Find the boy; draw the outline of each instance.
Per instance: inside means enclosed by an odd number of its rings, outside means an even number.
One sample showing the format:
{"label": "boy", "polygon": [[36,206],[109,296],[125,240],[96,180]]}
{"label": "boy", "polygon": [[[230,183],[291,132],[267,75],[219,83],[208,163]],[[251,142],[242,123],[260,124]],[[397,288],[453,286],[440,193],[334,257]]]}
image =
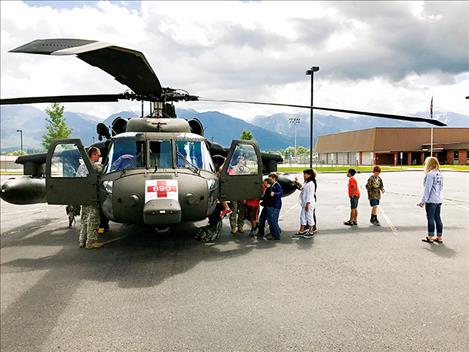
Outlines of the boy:
{"label": "boy", "polygon": [[280,211],[282,206],[282,200],[281,198],[283,194],[283,190],[281,186],[277,181],[278,177],[276,173],[270,173],[268,177],[272,179],[273,183],[271,187],[270,195],[273,200],[273,205],[272,212],[271,223],[269,223],[270,228],[272,237],[266,239],[275,240],[280,240],[281,229],[278,224]]}
{"label": "boy", "polygon": [[273,181],[271,178],[266,178],[263,182],[263,193],[261,197],[261,201],[260,204],[263,208],[260,215],[258,222],[257,233],[257,238],[264,238],[265,226],[266,220],[270,227],[272,215],[273,203],[273,199],[270,194]]}
{"label": "boy", "polygon": [[358,205],[358,202],[360,195],[356,179],[353,177],[356,173],[356,169],[349,169],[347,173],[347,177],[349,177],[348,188],[348,193],[350,200],[351,210],[350,215],[350,219],[343,224],[346,225],[351,226],[353,225],[357,225],[357,221],[358,213],[357,209]]}
{"label": "boy", "polygon": [[379,176],[381,169],[378,165],[373,168],[373,175],[369,177],[367,182],[366,187],[368,194],[368,198],[370,202],[370,206],[372,207],[371,212],[371,216],[370,223],[376,226],[380,226],[380,223],[377,218],[377,209],[380,202],[381,193],[384,193],[384,187],[382,179]]}

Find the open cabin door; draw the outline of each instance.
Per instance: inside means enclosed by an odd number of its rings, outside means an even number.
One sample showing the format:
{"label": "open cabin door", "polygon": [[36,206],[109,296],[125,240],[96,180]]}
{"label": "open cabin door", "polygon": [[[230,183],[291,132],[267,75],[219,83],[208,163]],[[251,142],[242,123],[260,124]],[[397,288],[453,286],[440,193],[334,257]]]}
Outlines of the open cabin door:
{"label": "open cabin door", "polygon": [[78,205],[87,205],[96,204],[98,199],[97,174],[90,161],[79,138],[78,139],[59,140],[52,143],[48,151],[46,161],[46,187],[47,201],[49,204]]}
{"label": "open cabin door", "polygon": [[261,154],[258,146],[254,141],[234,140],[229,151],[220,174],[220,198],[223,200],[243,200],[256,199],[260,198],[261,193],[262,173],[262,163]]}

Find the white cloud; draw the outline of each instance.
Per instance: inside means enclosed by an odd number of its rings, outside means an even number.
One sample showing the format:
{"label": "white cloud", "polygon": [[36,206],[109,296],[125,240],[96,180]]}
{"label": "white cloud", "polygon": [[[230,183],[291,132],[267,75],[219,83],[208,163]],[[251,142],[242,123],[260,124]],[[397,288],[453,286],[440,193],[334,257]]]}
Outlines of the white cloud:
{"label": "white cloud", "polygon": [[[308,104],[310,99],[309,77],[305,76],[306,68],[319,64],[320,70],[315,76],[315,105],[351,109],[407,114],[425,110],[432,95],[435,99],[435,109],[467,114],[469,110],[464,96],[469,94],[469,65],[467,61],[467,31],[462,30],[469,7],[468,3],[420,2],[375,3],[311,2],[165,2],[142,1],[140,10],[123,2],[105,1],[78,7],[40,7],[14,1],[2,1],[1,6],[1,97],[77,94],[118,93],[127,89],[107,74],[73,57],[49,57],[38,55],[14,54],[7,51],[38,38],[78,38],[104,41],[144,52],[163,85],[186,89],[193,94],[209,97]],[[180,107],[189,107],[199,110],[216,110],[244,118],[283,111],[295,113],[293,109],[281,109],[272,107],[203,103],[180,103]],[[139,103],[123,102],[118,104],[66,104],[67,109],[103,116],[128,108],[139,110]]]}

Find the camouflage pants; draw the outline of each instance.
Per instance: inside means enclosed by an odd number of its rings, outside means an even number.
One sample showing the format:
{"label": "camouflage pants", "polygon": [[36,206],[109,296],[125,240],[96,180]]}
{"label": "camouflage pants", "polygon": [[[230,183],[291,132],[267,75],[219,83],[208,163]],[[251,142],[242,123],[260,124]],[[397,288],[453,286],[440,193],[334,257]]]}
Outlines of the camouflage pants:
{"label": "camouflage pants", "polygon": [[231,229],[242,229],[244,225],[244,218],[245,220],[243,201],[233,201],[230,203],[230,207],[232,211],[232,213],[230,216],[230,221]]}
{"label": "camouflage pants", "polygon": [[98,240],[97,232],[100,222],[100,209],[98,205],[90,205],[86,206],[82,206],[81,215],[81,227],[79,240],[81,244],[92,243]]}

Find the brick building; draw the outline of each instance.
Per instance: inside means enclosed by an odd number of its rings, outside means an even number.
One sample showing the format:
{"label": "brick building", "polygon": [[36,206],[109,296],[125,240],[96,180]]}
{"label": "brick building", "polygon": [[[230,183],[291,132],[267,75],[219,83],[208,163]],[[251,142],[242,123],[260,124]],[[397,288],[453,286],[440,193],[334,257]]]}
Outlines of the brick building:
{"label": "brick building", "polygon": [[[401,165],[423,164],[426,156],[430,155],[431,128],[384,128],[380,127],[321,136],[317,140],[314,151],[318,154],[318,161],[323,164],[352,165]],[[469,128],[433,127],[433,155],[437,157],[441,164],[453,164],[464,165],[468,164],[469,134]]]}

